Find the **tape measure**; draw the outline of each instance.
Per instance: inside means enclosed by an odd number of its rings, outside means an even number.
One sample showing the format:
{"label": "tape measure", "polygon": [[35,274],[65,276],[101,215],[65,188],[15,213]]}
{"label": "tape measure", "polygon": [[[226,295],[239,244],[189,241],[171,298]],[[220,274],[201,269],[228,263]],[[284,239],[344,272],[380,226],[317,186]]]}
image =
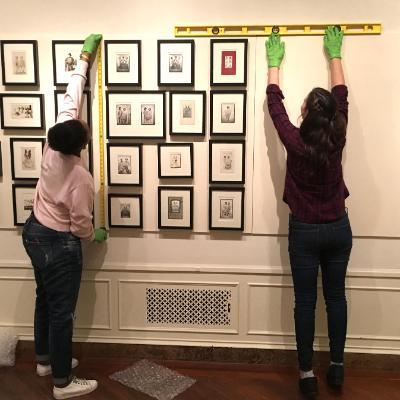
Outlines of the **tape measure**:
{"label": "tape measure", "polygon": [[104,136],[103,113],[103,97],[102,74],[102,51],[101,44],[98,48],[97,57],[97,79],[98,101],[99,127],[98,125],[99,139],[99,165],[100,171],[99,210],[99,219],[100,227],[105,227],[105,185],[104,162]]}

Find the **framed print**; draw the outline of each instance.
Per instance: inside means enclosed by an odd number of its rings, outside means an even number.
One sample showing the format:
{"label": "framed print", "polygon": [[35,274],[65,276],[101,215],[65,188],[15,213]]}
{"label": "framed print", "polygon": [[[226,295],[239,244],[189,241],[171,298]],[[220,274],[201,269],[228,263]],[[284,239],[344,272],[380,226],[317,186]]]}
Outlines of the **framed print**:
{"label": "framed print", "polygon": [[206,91],[180,91],[178,92],[170,92],[170,100],[169,104],[170,114],[170,135],[205,135],[206,103]]}
{"label": "framed print", "polygon": [[210,56],[211,63],[210,72],[210,86],[247,86],[247,55],[248,39],[211,39]]}
{"label": "framed print", "polygon": [[126,194],[108,194],[108,210],[109,228],[143,228],[142,195],[140,194],[136,195]]}
{"label": "framed print", "polygon": [[2,129],[44,129],[44,119],[43,94],[24,94],[20,93],[6,94],[0,94],[1,126]]}
{"label": "framed print", "polygon": [[188,187],[180,186],[176,187],[172,186],[160,186],[158,189],[158,225],[159,229],[193,229],[193,187]]}
{"label": "framed print", "polygon": [[[79,113],[79,119],[85,121],[91,128],[91,94],[90,90],[84,90],[83,93],[82,103],[82,107]],[[64,97],[65,90],[54,90],[55,112],[55,122],[57,119],[58,113]]]}
{"label": "framed print", "polygon": [[10,138],[11,168],[13,180],[27,180],[38,179],[40,175],[42,154],[44,148],[45,140],[44,138]]}
{"label": "framed print", "polygon": [[245,181],[245,140],[217,141],[210,141],[209,143],[209,183],[234,183],[243,184]]}
{"label": "framed print", "polygon": [[30,85],[35,86],[39,85],[38,62],[38,50],[37,41],[33,40],[4,40],[0,42],[1,48],[2,81],[4,86],[11,85],[22,85],[26,86]]}
{"label": "framed print", "polygon": [[211,135],[245,135],[246,129],[246,101],[247,95],[246,91],[211,91],[210,117],[211,121],[210,126],[210,131]]}
{"label": "framed print", "polygon": [[14,226],[23,226],[33,210],[34,198],[35,198],[36,184],[13,184],[12,187],[13,202],[13,206]]}
{"label": "framed print", "polygon": [[105,48],[105,82],[106,86],[122,86],[126,85],[133,86],[141,86],[141,40],[104,40]]}
{"label": "framed print", "polygon": [[130,91],[112,92],[110,91],[106,93],[106,108],[107,138],[140,138],[144,139],[165,138],[165,117],[165,92],[161,91]]}
{"label": "framed print", "polygon": [[107,143],[107,161],[108,183],[109,186],[142,186],[142,144],[113,144]]}
{"label": "framed print", "polygon": [[158,144],[158,176],[160,179],[165,178],[193,178],[193,144],[191,143],[181,144],[169,143],[167,144]]}
{"label": "framed print", "polygon": [[194,58],[194,40],[158,40],[158,86],[194,86],[194,73],[195,69]]}
{"label": "framed print", "polygon": [[214,187],[209,189],[209,230],[238,230],[243,231],[244,227],[244,188],[234,188]]}
{"label": "framed print", "polygon": [[[66,86],[69,82],[72,74],[76,68],[80,55],[84,41],[75,40],[67,41],[56,40],[52,42],[53,68],[53,78],[55,86]],[[87,77],[86,86],[90,86],[90,75],[88,72]]]}

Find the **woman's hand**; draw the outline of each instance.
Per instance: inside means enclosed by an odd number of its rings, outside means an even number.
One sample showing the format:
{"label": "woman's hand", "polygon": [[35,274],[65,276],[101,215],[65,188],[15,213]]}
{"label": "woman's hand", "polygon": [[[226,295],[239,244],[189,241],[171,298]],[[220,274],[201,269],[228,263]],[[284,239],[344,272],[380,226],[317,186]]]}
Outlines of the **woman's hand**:
{"label": "woman's hand", "polygon": [[100,42],[102,39],[102,35],[100,34],[92,34],[85,38],[83,47],[81,52],[84,53],[89,53],[93,55],[96,53],[98,47]]}
{"label": "woman's hand", "polygon": [[275,67],[279,68],[285,53],[285,43],[281,41],[280,34],[272,33],[270,37],[265,41],[266,53],[268,65],[269,69]]}
{"label": "woman's hand", "polygon": [[343,31],[341,31],[336,27],[330,26],[325,30],[324,43],[324,47],[330,59],[338,58],[341,59],[341,51],[343,36]]}

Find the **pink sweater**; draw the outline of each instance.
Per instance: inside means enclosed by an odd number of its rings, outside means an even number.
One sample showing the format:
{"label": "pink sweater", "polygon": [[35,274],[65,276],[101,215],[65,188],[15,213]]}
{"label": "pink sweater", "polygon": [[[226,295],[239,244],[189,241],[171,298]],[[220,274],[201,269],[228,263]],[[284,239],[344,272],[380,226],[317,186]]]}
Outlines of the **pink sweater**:
{"label": "pink sweater", "polygon": [[[94,195],[94,185],[92,176],[85,167],[80,157],[72,155],[66,155],[54,150],[46,143],[42,158],[40,178],[37,185],[34,204],[34,214],[38,221],[47,227],[60,232],[69,232],[83,239],[94,240],[94,231],[92,223],[92,218]],[[86,74],[88,67],[87,62],[79,60],[67,88],[57,119],[57,123],[78,118],[80,110],[83,91],[86,80]]]}

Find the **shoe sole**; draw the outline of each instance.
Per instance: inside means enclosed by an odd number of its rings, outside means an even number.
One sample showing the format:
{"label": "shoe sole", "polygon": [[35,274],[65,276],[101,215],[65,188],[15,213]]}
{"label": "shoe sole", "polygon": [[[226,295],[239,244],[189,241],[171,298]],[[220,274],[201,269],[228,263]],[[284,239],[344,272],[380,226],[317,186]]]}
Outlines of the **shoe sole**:
{"label": "shoe sole", "polygon": [[91,393],[97,389],[98,385],[97,385],[89,391],[83,392],[85,393],[67,394],[63,394],[57,395],[53,393],[53,397],[57,400],[62,400],[87,395]]}

